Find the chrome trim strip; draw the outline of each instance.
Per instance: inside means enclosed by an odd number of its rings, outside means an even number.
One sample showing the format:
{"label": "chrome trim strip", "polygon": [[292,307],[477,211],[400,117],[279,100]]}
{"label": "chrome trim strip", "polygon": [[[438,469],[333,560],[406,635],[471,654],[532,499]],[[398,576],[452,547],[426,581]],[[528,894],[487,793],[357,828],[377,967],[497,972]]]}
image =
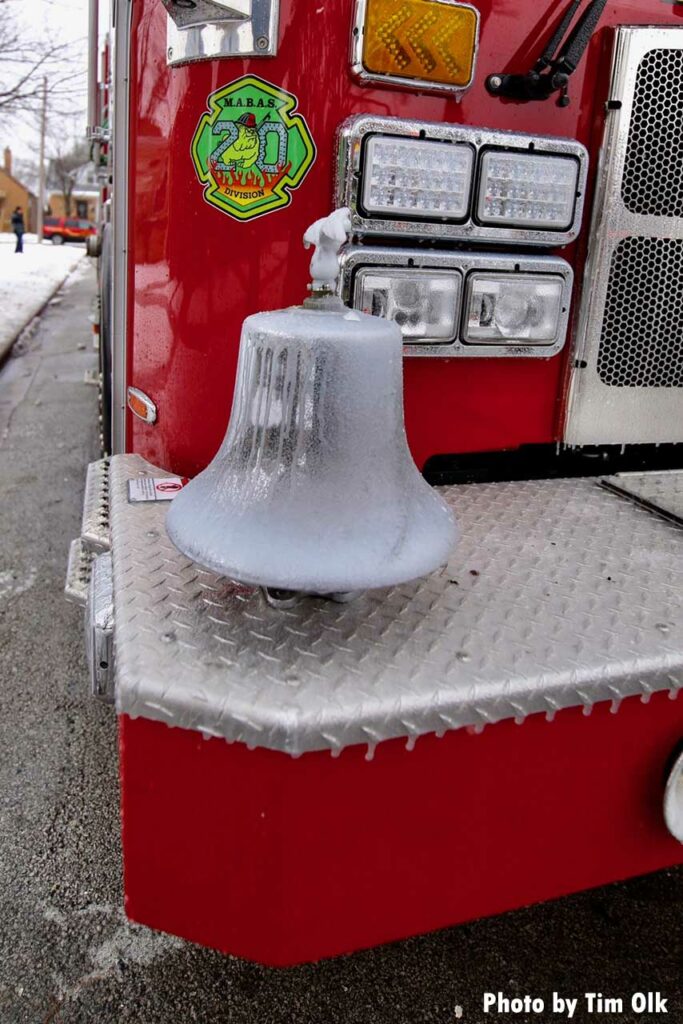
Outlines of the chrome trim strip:
{"label": "chrome trim strip", "polygon": [[597,365],[613,254],[621,240],[630,237],[683,239],[683,218],[648,216],[631,213],[622,202],[621,189],[629,137],[636,78],[641,59],[652,49],[683,49],[683,27],[628,27],[617,29],[612,62],[611,82],[606,115],[605,132],[598,164],[588,250],[569,389],[568,409],[563,441],[570,445],[682,442],[683,438],[683,407],[680,387],[617,387],[605,385],[598,376]]}
{"label": "chrome trim strip", "polygon": [[470,4],[459,2],[459,0],[436,0],[442,3],[451,3],[459,7],[471,10],[476,15],[476,23],[471,76],[467,83],[461,86],[450,86],[444,83],[430,82],[421,79],[379,74],[368,71],[363,64],[363,40],[367,0],[356,0],[356,4],[351,37],[351,68],[353,73],[362,83],[387,85],[409,90],[445,94],[459,100],[471,86],[475,78],[480,39],[480,11]]}
{"label": "chrome trim strip", "polygon": [[566,339],[573,280],[573,269],[564,259],[551,256],[522,256],[511,254],[403,249],[378,247],[348,246],[341,252],[341,297],[349,305],[353,305],[353,288],[355,272],[364,266],[431,268],[459,270],[463,276],[462,303],[458,323],[458,332],[462,334],[462,320],[466,288],[466,275],[473,270],[515,273],[539,273],[556,275],[563,278],[562,308],[556,341],[551,345],[526,344],[504,345],[484,343],[480,345],[462,342],[459,338],[448,344],[404,344],[404,354],[408,356],[450,358],[454,357],[485,358],[550,358],[562,350]]}
{"label": "chrome trim strip", "polygon": [[[589,159],[587,150],[578,142],[570,139],[469,127],[460,125],[393,118],[364,114],[350,118],[340,126],[336,183],[336,205],[350,207],[352,218],[352,230],[355,234],[442,240],[502,242],[555,247],[567,244],[575,239],[580,232]],[[465,143],[475,147],[476,157],[470,215],[464,223],[393,219],[365,215],[361,205],[363,144],[365,138],[373,134],[394,135],[409,138]],[[480,152],[487,147],[526,150],[532,148],[535,153],[574,156],[580,163],[573,223],[567,231],[535,230],[525,228],[486,226],[475,223],[472,212],[476,204]]]}
{"label": "chrome trim strip", "polygon": [[113,66],[114,70],[113,107],[113,183],[112,196],[113,214],[112,218],[114,263],[113,269],[112,326],[112,453],[120,453],[126,451],[126,407],[128,268],[128,221],[130,101],[130,45],[132,10],[131,0],[116,0],[114,8],[115,17],[113,38],[114,42]]}
{"label": "chrome trim strip", "polygon": [[[167,64],[171,66],[224,57],[238,57],[255,56],[268,57],[277,55],[279,38],[279,0],[250,0],[250,5],[242,0],[234,0],[228,5],[222,0],[218,0],[219,5],[227,7],[225,17],[180,27],[169,13],[167,25]],[[168,10],[175,0],[163,0]]]}

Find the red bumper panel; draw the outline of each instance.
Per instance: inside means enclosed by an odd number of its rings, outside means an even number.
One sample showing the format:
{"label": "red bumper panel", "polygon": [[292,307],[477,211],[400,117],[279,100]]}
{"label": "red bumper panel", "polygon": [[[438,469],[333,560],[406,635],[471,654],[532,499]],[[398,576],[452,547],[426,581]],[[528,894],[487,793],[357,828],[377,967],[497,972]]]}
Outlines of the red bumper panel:
{"label": "red bumper panel", "polygon": [[506,720],[477,734],[465,729],[421,738],[410,752],[402,739],[381,743],[370,762],[365,747],[346,748],[337,759],[326,752],[307,753],[297,759],[269,749],[253,749],[141,718],[120,717],[122,794],[126,908],[130,919],[263,964],[285,966],[332,956],[480,917],[683,862],[683,847],[667,833],[661,811],[667,764],[683,736],[683,703],[656,692],[646,704],[636,697],[625,700],[616,714],[603,702],[587,717],[580,708],[564,710],[550,723],[543,715],[531,715],[521,726]]}

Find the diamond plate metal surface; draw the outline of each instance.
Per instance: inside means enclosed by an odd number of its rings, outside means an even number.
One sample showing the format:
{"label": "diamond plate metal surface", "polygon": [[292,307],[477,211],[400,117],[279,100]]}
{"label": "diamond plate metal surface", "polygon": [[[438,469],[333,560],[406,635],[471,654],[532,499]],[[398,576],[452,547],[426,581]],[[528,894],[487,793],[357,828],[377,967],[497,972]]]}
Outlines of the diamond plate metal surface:
{"label": "diamond plate metal surface", "polygon": [[73,540],[70,545],[65,586],[65,595],[68,600],[78,604],[85,605],[87,597],[91,574],[91,566],[93,555],[92,551],[85,546],[80,537]]}
{"label": "diamond plate metal surface", "polygon": [[109,550],[110,546],[109,515],[109,459],[105,458],[88,464],[81,529],[81,536],[84,543],[92,552],[99,552]]}
{"label": "diamond plate metal surface", "polygon": [[462,537],[447,568],[422,580],[363,595],[349,605],[308,598],[293,609],[269,608],[257,590],[220,578],[189,561],[174,548],[165,533],[163,503],[127,503],[127,480],[134,475],[165,475],[138,456],[114,456],[111,464],[117,711],[296,755],[314,749],[338,750],[350,744],[375,744],[390,737],[407,736],[409,745],[422,734],[514,718],[607,700],[665,690],[675,694],[683,682],[683,620],[680,597],[683,580],[683,542],[677,528],[595,486],[593,479],[470,485],[442,489],[461,523]]}
{"label": "diamond plate metal surface", "polygon": [[683,525],[683,471],[679,470],[645,473],[623,473],[603,478],[601,482],[604,486],[636,501],[680,525]]}
{"label": "diamond plate metal surface", "polygon": [[113,647],[114,619],[112,557],[108,551],[92,557],[91,574],[84,621],[86,656],[90,671],[92,696],[108,703],[114,703],[114,680]]}

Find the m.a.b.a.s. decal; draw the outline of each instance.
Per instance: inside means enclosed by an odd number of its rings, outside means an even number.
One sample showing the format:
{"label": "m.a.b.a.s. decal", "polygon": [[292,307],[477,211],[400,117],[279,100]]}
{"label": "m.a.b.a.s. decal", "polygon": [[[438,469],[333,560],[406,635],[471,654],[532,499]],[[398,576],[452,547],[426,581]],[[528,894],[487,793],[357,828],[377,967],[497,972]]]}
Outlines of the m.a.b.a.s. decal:
{"label": "m.a.b.a.s. decal", "polygon": [[242,222],[287,206],[291,201],[291,192],[299,187],[315,159],[315,146],[304,117],[293,113],[297,105],[297,97],[253,75],[247,75],[212,93],[207,100],[208,109],[199,120],[191,145],[192,158],[199,181],[205,186],[204,197],[209,204]]}

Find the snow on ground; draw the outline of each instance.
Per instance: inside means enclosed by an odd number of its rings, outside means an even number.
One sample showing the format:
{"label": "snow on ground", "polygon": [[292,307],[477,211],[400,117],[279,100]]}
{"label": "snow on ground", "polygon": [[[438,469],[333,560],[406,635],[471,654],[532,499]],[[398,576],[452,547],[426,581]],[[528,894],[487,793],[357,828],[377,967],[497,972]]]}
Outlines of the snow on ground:
{"label": "snow on ground", "polygon": [[57,246],[48,242],[38,245],[35,234],[24,235],[24,254],[14,253],[16,240],[14,234],[0,233],[0,359],[4,355],[21,331],[39,311],[66,277],[85,256],[85,247],[82,243]]}

